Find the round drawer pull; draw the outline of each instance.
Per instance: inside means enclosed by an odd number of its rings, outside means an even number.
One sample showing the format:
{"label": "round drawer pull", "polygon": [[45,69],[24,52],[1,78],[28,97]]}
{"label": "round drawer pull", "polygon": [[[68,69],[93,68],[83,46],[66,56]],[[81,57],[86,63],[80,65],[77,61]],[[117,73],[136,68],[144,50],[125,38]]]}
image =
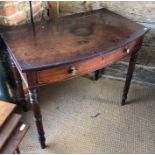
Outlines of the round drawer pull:
{"label": "round drawer pull", "polygon": [[72,75],[76,75],[77,71],[78,70],[74,67],[71,67],[68,71],[68,73]]}
{"label": "round drawer pull", "polygon": [[124,54],[125,53],[129,54],[130,53],[130,49],[129,48],[125,48],[124,50]]}

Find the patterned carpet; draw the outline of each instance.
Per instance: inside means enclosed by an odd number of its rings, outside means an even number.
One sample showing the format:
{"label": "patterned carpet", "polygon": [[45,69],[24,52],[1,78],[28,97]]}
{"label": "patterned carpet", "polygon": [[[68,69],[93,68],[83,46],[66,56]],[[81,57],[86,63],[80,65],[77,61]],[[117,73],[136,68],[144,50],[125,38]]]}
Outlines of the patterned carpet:
{"label": "patterned carpet", "polygon": [[39,99],[42,111],[44,126],[46,134],[47,142],[48,147],[42,151],[37,140],[37,136],[36,129],[33,122],[32,112],[24,113],[24,121],[31,123],[31,127],[20,147],[22,153],[37,153],[35,154],[44,153],[90,153],[155,153],[155,88],[140,85],[132,84],[129,93],[128,100],[128,104],[124,106],[120,106],[120,101],[124,82],[105,79],[103,78],[98,81],[94,81],[84,78],[78,78],[76,79],[40,88],[39,91]]}

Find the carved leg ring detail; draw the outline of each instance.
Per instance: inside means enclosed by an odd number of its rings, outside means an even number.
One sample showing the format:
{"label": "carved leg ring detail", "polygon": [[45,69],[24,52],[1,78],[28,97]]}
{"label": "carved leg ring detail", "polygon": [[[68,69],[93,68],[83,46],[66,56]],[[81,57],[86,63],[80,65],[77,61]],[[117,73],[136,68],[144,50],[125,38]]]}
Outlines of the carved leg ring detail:
{"label": "carved leg ring detail", "polygon": [[41,148],[45,148],[46,147],[45,143],[45,139],[43,126],[41,113],[40,108],[38,102],[36,89],[29,89],[29,94],[31,106],[34,116],[34,118],[36,125],[39,136],[39,140],[41,147]]}

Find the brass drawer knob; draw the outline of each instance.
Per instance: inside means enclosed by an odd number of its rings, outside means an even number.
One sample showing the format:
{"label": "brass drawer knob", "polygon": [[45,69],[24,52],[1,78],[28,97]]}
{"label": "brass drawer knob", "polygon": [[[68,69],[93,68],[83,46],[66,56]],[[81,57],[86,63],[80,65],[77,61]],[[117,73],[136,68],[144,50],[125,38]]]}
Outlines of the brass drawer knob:
{"label": "brass drawer knob", "polygon": [[130,53],[130,49],[129,48],[125,48],[124,50],[124,54],[125,53],[129,54]]}
{"label": "brass drawer knob", "polygon": [[76,75],[77,73],[77,69],[75,67],[71,67],[68,71],[68,73],[72,75]]}

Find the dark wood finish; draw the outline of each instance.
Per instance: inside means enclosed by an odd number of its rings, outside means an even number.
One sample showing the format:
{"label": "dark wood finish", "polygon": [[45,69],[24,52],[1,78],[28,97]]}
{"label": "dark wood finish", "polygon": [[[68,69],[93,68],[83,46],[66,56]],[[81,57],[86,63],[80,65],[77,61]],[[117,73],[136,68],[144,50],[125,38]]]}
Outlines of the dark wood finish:
{"label": "dark wood finish", "polygon": [[39,140],[42,148],[45,148],[46,147],[45,143],[45,139],[43,126],[41,113],[40,108],[38,102],[37,96],[36,89],[29,89],[30,102],[31,104],[32,110],[34,115],[34,119],[36,123],[37,130],[39,135]]}
{"label": "dark wood finish", "polygon": [[124,105],[125,105],[125,104],[127,97],[130,85],[134,70],[137,57],[139,49],[140,49],[141,45],[141,44],[140,42],[138,47],[137,45],[137,47],[131,55],[127,74],[126,77],[126,79],[123,91],[122,100],[121,104]]}
{"label": "dark wood finish", "polygon": [[0,129],[2,126],[13,111],[15,109],[15,105],[13,104],[11,104],[7,102],[0,101]]}
{"label": "dark wood finish", "polygon": [[4,68],[4,64],[2,60],[3,56],[2,58],[0,53],[0,98],[1,100],[9,102],[10,101],[10,97],[7,85],[6,76]]}
{"label": "dark wood finish", "polygon": [[94,80],[100,80],[98,79],[102,77],[102,73],[103,73],[102,69],[98,70],[97,69],[94,73]]}
{"label": "dark wood finish", "polygon": [[1,131],[0,134],[0,150],[1,150],[6,141],[7,141],[14,130],[21,119],[21,115],[15,114],[13,115],[11,115],[9,120],[5,122],[8,122],[6,123],[5,123],[1,129],[0,130]]}
{"label": "dark wood finish", "polygon": [[9,28],[1,33],[2,37],[7,44],[9,53],[12,55],[17,65],[21,71],[34,70],[43,69],[66,64],[73,63],[100,55],[101,54],[105,54],[130,42],[146,33],[146,31],[143,26],[131,21],[112,12],[105,9],[94,11],[66,17],[58,18],[58,19],[45,22],[37,23],[35,25],[35,32],[31,24],[27,25],[19,26]]}
{"label": "dark wood finish", "polygon": [[[135,49],[139,46],[141,38],[148,30],[147,28],[112,12],[105,9],[101,9],[99,10],[69,16],[34,24],[28,24],[20,26],[4,28],[0,27],[2,31],[1,36],[6,45],[6,48],[12,59],[17,69],[14,72],[18,70],[27,87],[29,90],[29,94],[31,105],[35,120],[39,136],[40,144],[43,149],[45,146],[45,138],[40,109],[37,99],[36,88],[43,85],[66,80],[76,77],[98,70],[96,73],[96,79],[101,75],[99,70],[119,60],[129,54],[131,54],[131,58],[129,68],[130,72],[125,85],[123,97],[123,103],[125,102],[133,71],[133,65],[132,61],[136,54]],[[23,89],[19,86],[20,93]],[[16,72],[13,76],[17,76]],[[18,77],[14,79],[19,79]]]}
{"label": "dark wood finish", "polygon": [[19,147],[17,147],[16,152],[16,154],[21,154]]}
{"label": "dark wood finish", "polygon": [[18,147],[20,143],[24,137],[27,132],[29,128],[29,125],[28,124],[24,124],[26,125],[24,129],[21,131],[20,129],[23,123],[21,122],[20,122],[17,127],[14,131],[9,140],[0,151],[1,154],[12,154],[16,152],[17,150],[17,153],[19,148]]}
{"label": "dark wood finish", "polygon": [[[51,83],[60,81],[83,75],[96,70],[104,67],[113,63],[118,60],[127,55],[126,51],[125,53],[124,51],[125,47],[128,47],[130,50],[131,51],[127,54],[131,53],[138,43],[140,41],[136,40],[125,46],[117,49],[109,53],[93,58],[83,61],[62,66],[58,67],[55,67],[51,69],[41,70],[43,71],[37,71],[38,83],[39,84],[41,85]],[[70,74],[69,71],[69,69],[74,66],[77,71],[78,72],[74,75]]]}
{"label": "dark wood finish", "polygon": [[17,96],[17,104],[21,106],[26,113],[27,109],[27,106],[25,105],[27,105],[25,100],[25,96],[23,88],[22,83],[21,77],[15,65],[13,60],[11,58],[11,63],[12,71],[14,76],[16,88]]}

